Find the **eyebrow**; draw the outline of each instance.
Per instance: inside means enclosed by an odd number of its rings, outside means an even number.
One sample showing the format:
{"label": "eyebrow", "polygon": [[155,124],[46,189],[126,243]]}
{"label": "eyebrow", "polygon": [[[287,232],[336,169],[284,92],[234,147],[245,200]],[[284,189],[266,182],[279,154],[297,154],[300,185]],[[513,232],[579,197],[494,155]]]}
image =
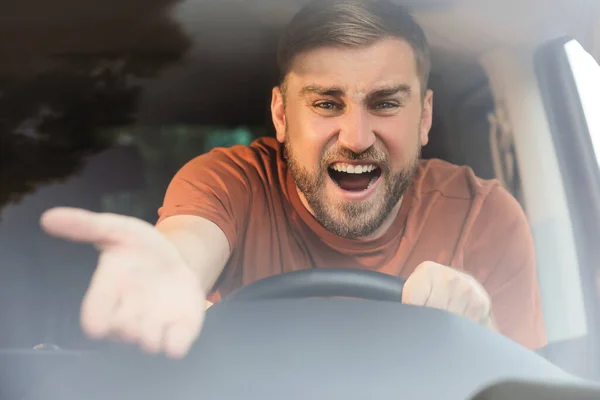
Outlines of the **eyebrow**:
{"label": "eyebrow", "polygon": [[301,97],[310,94],[315,94],[319,95],[337,97],[341,97],[345,94],[345,90],[343,88],[335,86],[333,87],[325,87],[317,85],[307,85],[302,88],[299,93]]}
{"label": "eyebrow", "polygon": [[[409,97],[412,92],[410,85],[406,84],[401,84],[397,85],[393,85],[380,88],[368,94],[366,98],[369,102],[379,98],[387,97],[400,94],[404,97]],[[317,85],[306,85],[300,91],[300,96],[302,97],[308,94],[315,94],[324,96],[339,97],[343,97],[346,92],[343,88],[337,86],[329,87],[325,87]]]}
{"label": "eyebrow", "polygon": [[381,88],[367,95],[367,101],[372,101],[376,99],[393,96],[394,95],[399,94],[405,97],[410,97],[412,90],[409,84],[400,84]]}

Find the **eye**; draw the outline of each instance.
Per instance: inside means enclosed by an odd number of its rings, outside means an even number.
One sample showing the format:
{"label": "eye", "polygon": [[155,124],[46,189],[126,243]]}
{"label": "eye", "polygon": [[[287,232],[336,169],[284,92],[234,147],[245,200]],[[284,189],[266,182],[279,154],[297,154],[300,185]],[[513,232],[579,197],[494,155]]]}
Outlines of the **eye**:
{"label": "eye", "polygon": [[392,109],[400,107],[400,105],[396,103],[392,102],[382,102],[375,104],[373,108],[377,110],[381,110]]}
{"label": "eye", "polygon": [[338,110],[342,108],[341,106],[333,102],[329,101],[322,101],[324,102],[319,102],[314,105],[316,107],[325,110]]}

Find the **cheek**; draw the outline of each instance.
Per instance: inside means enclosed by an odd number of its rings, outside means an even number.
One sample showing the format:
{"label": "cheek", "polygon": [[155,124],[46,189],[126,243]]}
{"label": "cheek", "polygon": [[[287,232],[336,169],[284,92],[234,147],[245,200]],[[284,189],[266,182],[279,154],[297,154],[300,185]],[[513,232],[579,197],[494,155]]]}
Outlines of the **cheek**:
{"label": "cheek", "polygon": [[298,130],[302,135],[305,138],[316,146],[321,146],[329,141],[339,130],[340,118],[326,118],[317,114],[305,106],[298,114],[296,125]]}
{"label": "cheek", "polygon": [[336,118],[324,118],[312,112],[304,110],[290,110],[288,117],[288,133],[290,142],[294,148],[297,160],[302,160],[306,166],[318,165],[320,161],[320,157],[339,128]]}
{"label": "cheek", "polygon": [[400,160],[404,161],[413,156],[417,148],[420,139],[419,122],[418,116],[404,114],[391,117],[381,118],[377,121],[377,125],[375,130],[386,148],[391,160]]}

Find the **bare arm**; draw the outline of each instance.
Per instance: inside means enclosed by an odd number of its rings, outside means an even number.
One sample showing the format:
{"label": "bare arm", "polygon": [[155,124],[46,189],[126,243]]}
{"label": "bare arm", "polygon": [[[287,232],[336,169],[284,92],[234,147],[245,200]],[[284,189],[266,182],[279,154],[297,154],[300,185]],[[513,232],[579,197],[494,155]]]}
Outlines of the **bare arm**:
{"label": "bare arm", "polygon": [[197,277],[200,288],[205,294],[210,292],[223,270],[229,258],[231,251],[228,240],[223,232],[217,225],[206,219],[200,217],[187,215],[180,215],[166,218],[157,225],[157,229],[171,241]]}

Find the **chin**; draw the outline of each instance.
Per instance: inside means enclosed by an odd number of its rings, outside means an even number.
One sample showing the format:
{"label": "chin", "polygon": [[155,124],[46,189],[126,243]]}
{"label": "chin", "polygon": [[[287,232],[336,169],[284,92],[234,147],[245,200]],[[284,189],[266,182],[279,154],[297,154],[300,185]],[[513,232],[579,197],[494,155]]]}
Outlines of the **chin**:
{"label": "chin", "polygon": [[325,210],[325,216],[318,218],[322,224],[331,232],[343,237],[356,239],[368,236],[372,234],[379,229],[387,217],[385,214],[384,206],[379,201],[375,205],[373,201],[364,201],[360,202],[348,201],[338,201],[328,203],[336,205]]}

